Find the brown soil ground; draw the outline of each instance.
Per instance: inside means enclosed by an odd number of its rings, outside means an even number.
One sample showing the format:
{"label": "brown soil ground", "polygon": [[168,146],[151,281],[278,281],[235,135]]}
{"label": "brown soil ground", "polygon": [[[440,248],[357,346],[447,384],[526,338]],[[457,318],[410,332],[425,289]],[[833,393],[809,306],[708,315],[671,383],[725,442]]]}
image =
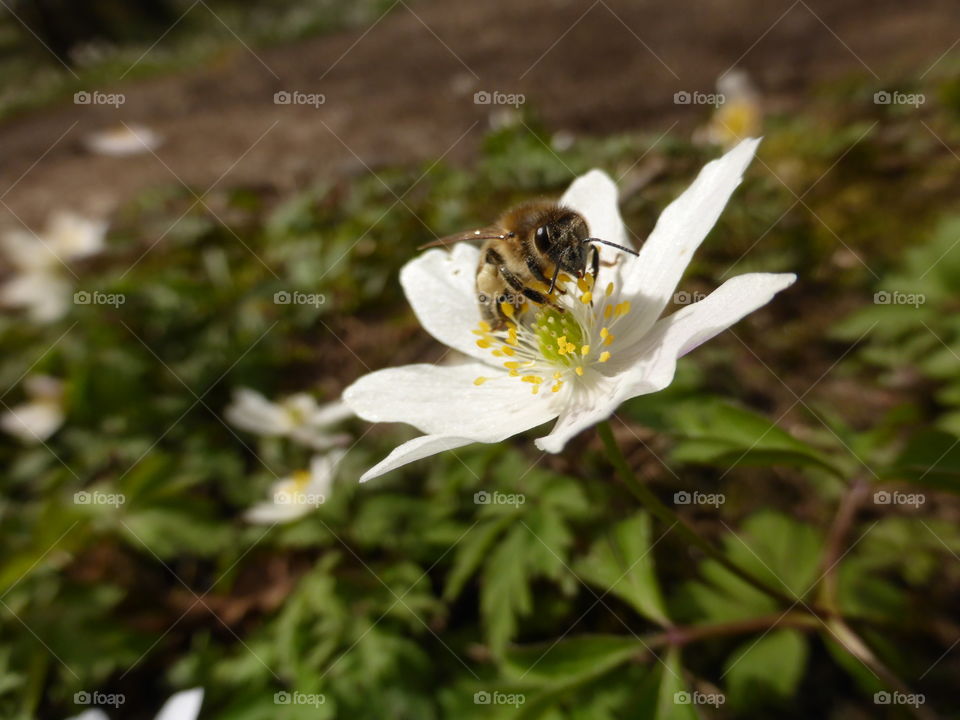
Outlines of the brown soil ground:
{"label": "brown soil ground", "polygon": [[[735,64],[747,69],[770,100],[788,106],[802,104],[808,87],[853,73],[876,76],[878,86],[894,86],[903,72],[922,73],[960,39],[960,14],[949,0],[842,0],[677,0],[667,3],[614,0],[487,0],[483,2],[423,1],[399,4],[372,26],[253,53],[241,46],[193,72],[103,89],[126,93],[127,101],[120,109],[65,104],[15,118],[0,126],[0,195],[10,211],[29,223],[39,223],[51,207],[66,207],[102,213],[148,186],[182,180],[201,193],[221,178],[219,188],[242,183],[289,189],[326,174],[375,168],[389,162],[462,161],[474,152],[491,115],[491,106],[473,104],[476,90],[522,93],[551,128],[591,133],[694,126],[704,109],[672,103],[676,90],[712,92],[716,77]],[[85,133],[122,122],[143,122],[167,138],[158,154],[119,159],[88,156],[79,143]],[[319,108],[273,104],[278,90],[324,93],[327,102]]]}

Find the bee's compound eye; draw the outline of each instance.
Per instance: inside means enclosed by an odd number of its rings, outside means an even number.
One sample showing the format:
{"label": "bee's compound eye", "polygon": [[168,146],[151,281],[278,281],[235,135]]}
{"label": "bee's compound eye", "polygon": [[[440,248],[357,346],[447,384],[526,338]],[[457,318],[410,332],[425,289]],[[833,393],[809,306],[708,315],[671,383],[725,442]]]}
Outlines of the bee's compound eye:
{"label": "bee's compound eye", "polygon": [[551,245],[551,241],[549,237],[548,227],[544,225],[539,227],[538,227],[535,233],[535,243],[537,248],[542,252],[546,252]]}

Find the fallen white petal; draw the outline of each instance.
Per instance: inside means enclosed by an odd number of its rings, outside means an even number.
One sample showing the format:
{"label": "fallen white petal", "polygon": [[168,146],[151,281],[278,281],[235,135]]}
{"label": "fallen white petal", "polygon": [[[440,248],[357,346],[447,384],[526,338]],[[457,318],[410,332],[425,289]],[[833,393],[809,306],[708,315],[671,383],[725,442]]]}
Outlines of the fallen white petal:
{"label": "fallen white petal", "polygon": [[203,688],[196,688],[179,692],[169,698],[156,716],[156,720],[196,720],[203,700],[204,692]]}

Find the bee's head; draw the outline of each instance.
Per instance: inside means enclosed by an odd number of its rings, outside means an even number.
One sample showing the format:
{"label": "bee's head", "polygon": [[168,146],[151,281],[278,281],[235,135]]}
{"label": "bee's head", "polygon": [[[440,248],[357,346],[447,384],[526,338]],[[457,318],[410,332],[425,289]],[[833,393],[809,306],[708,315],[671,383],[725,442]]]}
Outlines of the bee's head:
{"label": "bee's head", "polygon": [[581,276],[586,266],[589,248],[587,241],[589,234],[587,225],[583,217],[574,211],[558,208],[535,229],[534,241],[537,249],[565,271]]}

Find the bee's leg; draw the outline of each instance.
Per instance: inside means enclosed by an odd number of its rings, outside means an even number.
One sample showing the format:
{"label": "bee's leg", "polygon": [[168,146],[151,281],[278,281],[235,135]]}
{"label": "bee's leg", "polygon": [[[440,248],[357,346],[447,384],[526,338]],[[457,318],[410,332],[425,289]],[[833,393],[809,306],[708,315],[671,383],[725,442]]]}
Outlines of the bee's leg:
{"label": "bee's leg", "polygon": [[592,252],[591,264],[593,279],[596,284],[598,276],[600,263],[600,256],[599,251],[595,246],[591,246]]}

